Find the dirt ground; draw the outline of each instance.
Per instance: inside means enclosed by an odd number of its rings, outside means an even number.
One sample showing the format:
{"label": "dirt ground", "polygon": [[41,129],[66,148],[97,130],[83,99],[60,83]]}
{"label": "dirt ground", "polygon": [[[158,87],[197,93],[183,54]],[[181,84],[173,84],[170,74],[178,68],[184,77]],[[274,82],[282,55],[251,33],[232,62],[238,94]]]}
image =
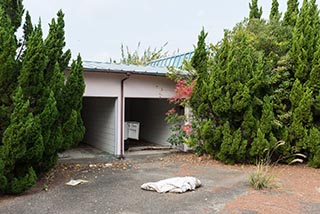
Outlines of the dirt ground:
{"label": "dirt ground", "polygon": [[[171,211],[161,211],[163,204],[159,206],[159,213],[192,213],[196,212],[201,213],[242,214],[269,213],[311,213],[320,213],[320,170],[311,168],[304,165],[295,165],[293,166],[281,165],[271,168],[271,173],[276,177],[279,188],[268,190],[255,190],[250,187],[248,183],[248,179],[249,172],[254,170],[255,166],[245,165],[225,165],[208,157],[199,157],[193,154],[179,153],[175,153],[162,157],[150,158],[142,160],[140,159],[114,160],[108,163],[59,163],[57,167],[42,177],[36,186],[20,196],[0,196],[0,214],[4,211],[7,213],[20,213],[19,206],[27,213],[38,213],[38,210],[28,211],[24,208],[26,204],[32,204],[33,198],[41,197],[45,197],[44,202],[47,200],[59,200],[49,194],[59,194],[69,191],[63,184],[71,178],[79,178],[91,180],[96,179],[96,184],[100,186],[98,178],[105,176],[116,182],[118,174],[123,177],[128,176],[128,179],[136,178],[142,182],[141,176],[149,173],[149,179],[168,175],[175,176],[185,176],[190,175],[202,178],[205,184],[197,197],[195,194],[191,201],[194,205],[179,211],[176,207],[172,207]],[[124,212],[115,208],[109,212],[105,211],[99,213],[154,213],[153,207],[149,209],[144,207],[145,212],[140,210],[139,206],[135,207],[139,200],[139,196],[133,203],[131,207],[136,212]],[[179,196],[170,196],[169,199],[175,201],[180,200]],[[111,194],[111,196],[101,196],[104,197],[110,197],[111,200],[116,197],[126,197],[121,195],[117,196]],[[157,174],[153,171],[155,168],[163,170]],[[156,193],[153,195],[145,195],[146,198],[152,198]],[[138,190],[134,190],[133,195],[139,194]],[[153,198],[160,201],[163,198]],[[203,200],[201,204],[196,200]],[[186,201],[185,197],[180,199]],[[167,203],[167,198],[163,203]],[[81,213],[75,211],[72,213]],[[83,213],[91,213],[84,211]]]}

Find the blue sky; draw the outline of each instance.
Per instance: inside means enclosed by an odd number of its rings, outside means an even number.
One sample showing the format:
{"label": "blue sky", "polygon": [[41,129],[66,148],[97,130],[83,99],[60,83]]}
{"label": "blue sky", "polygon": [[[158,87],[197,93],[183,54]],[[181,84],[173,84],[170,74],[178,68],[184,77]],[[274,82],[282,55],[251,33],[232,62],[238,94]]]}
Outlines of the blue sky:
{"label": "blue sky", "polygon": [[[181,52],[191,51],[196,43],[198,34],[203,26],[209,34],[207,42],[215,43],[221,39],[223,35],[223,29],[230,29],[244,18],[248,16],[250,0],[196,0],[198,1],[184,0],[79,0],[75,1],[65,0],[24,0],[24,5],[31,15],[35,24],[40,16],[45,34],[48,29],[48,24],[55,15],[58,10],[62,9],[65,14],[67,47],[71,49],[74,57],[80,52],[81,56],[86,60],[107,61],[111,58],[119,60],[120,56],[120,47],[122,43],[129,46],[134,51],[139,41],[141,41],[141,51],[149,46],[154,47],[159,47],[168,42],[166,49],[171,53],[178,49]],[[271,0],[259,0],[259,4],[263,7],[263,17],[268,17],[271,4]],[[278,0],[280,5],[280,10],[285,12],[287,0]]]}

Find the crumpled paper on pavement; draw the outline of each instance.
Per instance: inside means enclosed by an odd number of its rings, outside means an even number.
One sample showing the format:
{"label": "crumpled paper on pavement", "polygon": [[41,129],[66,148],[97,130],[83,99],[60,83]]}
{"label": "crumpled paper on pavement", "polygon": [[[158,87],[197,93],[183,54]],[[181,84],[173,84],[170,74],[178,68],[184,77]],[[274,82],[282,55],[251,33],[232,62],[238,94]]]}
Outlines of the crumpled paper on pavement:
{"label": "crumpled paper on pavement", "polygon": [[200,180],[194,177],[187,176],[185,177],[175,177],[158,181],[159,182],[151,182],[145,183],[140,187],[145,190],[155,191],[159,193],[164,193],[168,192],[177,193],[183,193],[190,190],[194,190],[198,187],[202,185],[201,184]]}
{"label": "crumpled paper on pavement", "polygon": [[75,186],[81,184],[88,183],[88,181],[86,180],[81,179],[73,180],[73,179],[68,182],[64,184],[71,186]]}

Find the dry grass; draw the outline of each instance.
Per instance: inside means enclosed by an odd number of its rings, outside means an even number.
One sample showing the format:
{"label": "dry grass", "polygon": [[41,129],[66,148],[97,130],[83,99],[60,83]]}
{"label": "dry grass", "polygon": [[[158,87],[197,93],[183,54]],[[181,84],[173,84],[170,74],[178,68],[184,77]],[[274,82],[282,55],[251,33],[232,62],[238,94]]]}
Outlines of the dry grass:
{"label": "dry grass", "polygon": [[262,163],[258,163],[256,166],[256,167],[255,171],[249,173],[249,180],[250,184],[253,188],[257,190],[266,189],[270,189],[279,188],[279,184],[276,182],[275,175],[270,172],[269,170],[269,166],[265,165]]}

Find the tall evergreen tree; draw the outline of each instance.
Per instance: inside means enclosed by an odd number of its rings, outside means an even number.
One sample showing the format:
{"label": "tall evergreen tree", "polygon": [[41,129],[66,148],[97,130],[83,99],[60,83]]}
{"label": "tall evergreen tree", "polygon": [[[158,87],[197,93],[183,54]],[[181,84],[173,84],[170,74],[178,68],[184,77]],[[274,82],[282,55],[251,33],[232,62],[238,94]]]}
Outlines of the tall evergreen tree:
{"label": "tall evergreen tree", "polygon": [[9,19],[12,27],[13,27],[14,31],[15,31],[20,27],[24,10],[23,3],[22,5],[23,0],[0,0],[0,6]]}
{"label": "tall evergreen tree", "polygon": [[272,0],[272,5],[269,17],[269,21],[272,21],[270,22],[274,21],[278,22],[279,21],[281,17],[281,13],[279,11],[279,5],[278,0]]}
{"label": "tall evergreen tree", "polygon": [[283,24],[289,26],[294,27],[296,23],[297,18],[299,13],[299,1],[297,0],[288,0],[287,3],[287,9],[284,15],[283,22]]}
{"label": "tall evergreen tree", "polygon": [[[82,139],[85,131],[80,113],[82,106],[82,97],[84,90],[84,82],[80,55],[73,65],[65,84],[65,74],[71,55],[70,51],[63,51],[65,45],[63,12],[59,11],[57,20],[53,20],[47,37],[44,42],[40,22],[36,27],[32,26],[30,14],[26,13],[26,20],[23,26],[23,43],[18,46],[15,32],[19,18],[19,8],[13,7],[9,10],[5,5],[13,5],[22,1],[8,1],[2,0],[0,4],[0,93],[0,192],[11,193],[20,193],[32,186],[36,181],[37,175],[53,167],[57,160],[58,152],[73,145]],[[12,14],[12,8],[16,11]]]}
{"label": "tall evergreen tree", "polygon": [[[207,99],[208,90],[206,90],[206,82],[208,75],[208,53],[207,53],[205,40],[207,36],[207,32],[206,34],[203,28],[199,35],[198,40],[197,48],[195,50],[194,55],[191,60],[191,64],[193,68],[197,70],[196,84],[193,89],[194,92],[190,99],[190,104],[196,118],[201,119],[202,115],[204,114],[208,111],[208,107],[206,103],[202,101]],[[198,95],[201,94],[201,96]]]}
{"label": "tall evergreen tree", "polygon": [[11,193],[20,193],[35,184],[36,180],[35,172],[30,161],[26,161],[31,159],[33,163],[40,160],[40,156],[42,156],[43,148],[43,142],[41,136],[41,130],[37,119],[29,111],[30,102],[24,99],[22,89],[19,87],[14,97],[14,110],[11,116],[9,127],[5,131],[3,137],[3,145],[1,149],[4,166],[3,174],[5,178],[5,183],[0,190]]}
{"label": "tall evergreen tree", "polygon": [[82,119],[80,114],[82,107],[82,98],[85,88],[82,63],[80,55],[79,55],[76,60],[72,63],[69,76],[67,80],[66,84],[62,91],[63,100],[59,111],[61,115],[62,127],[62,132],[65,137],[63,142],[62,149],[66,149],[69,148],[80,141],[84,137],[85,130]]}
{"label": "tall evergreen tree", "polygon": [[64,29],[65,25],[64,20],[64,15],[62,11],[60,10],[57,14],[57,21],[53,18],[50,25],[49,33],[44,43],[45,43],[46,50],[48,58],[48,62],[46,68],[44,72],[44,77],[46,82],[50,82],[51,79],[54,72],[55,67],[56,63],[58,63],[60,67],[59,68],[62,73],[64,72],[67,67],[71,57],[71,53],[69,49],[65,52],[63,52],[63,50],[65,46],[65,34]]}
{"label": "tall evergreen tree", "polygon": [[249,2],[250,13],[249,14],[249,19],[260,19],[262,15],[262,7],[259,8],[258,5],[258,0],[252,0],[250,4]]}
{"label": "tall evergreen tree", "polygon": [[295,77],[299,79],[303,84],[308,78],[311,71],[312,67],[313,56],[316,51],[317,44],[319,35],[319,13],[316,5],[315,0],[308,2],[308,0],[304,0],[299,17],[298,17],[296,26],[295,26],[293,34],[292,49],[291,47],[290,55],[294,63],[294,69]]}
{"label": "tall evergreen tree", "polygon": [[9,20],[0,6],[0,65],[1,63],[0,70],[0,144],[1,146],[3,132],[8,127],[9,123],[10,114],[12,110],[12,102],[11,97],[17,85],[17,81],[16,80],[19,73],[17,68],[19,64],[15,61],[16,49],[17,47],[14,34],[14,28],[10,24]]}
{"label": "tall evergreen tree", "polygon": [[39,114],[43,110],[45,103],[44,97],[47,91],[44,80],[44,69],[47,63],[47,58],[43,41],[42,36],[42,31],[41,27],[39,22],[39,24],[30,36],[29,40],[26,46],[26,50],[24,58],[22,64],[21,73],[18,79],[19,80],[19,84],[22,89],[24,95],[30,102],[31,113]]}

